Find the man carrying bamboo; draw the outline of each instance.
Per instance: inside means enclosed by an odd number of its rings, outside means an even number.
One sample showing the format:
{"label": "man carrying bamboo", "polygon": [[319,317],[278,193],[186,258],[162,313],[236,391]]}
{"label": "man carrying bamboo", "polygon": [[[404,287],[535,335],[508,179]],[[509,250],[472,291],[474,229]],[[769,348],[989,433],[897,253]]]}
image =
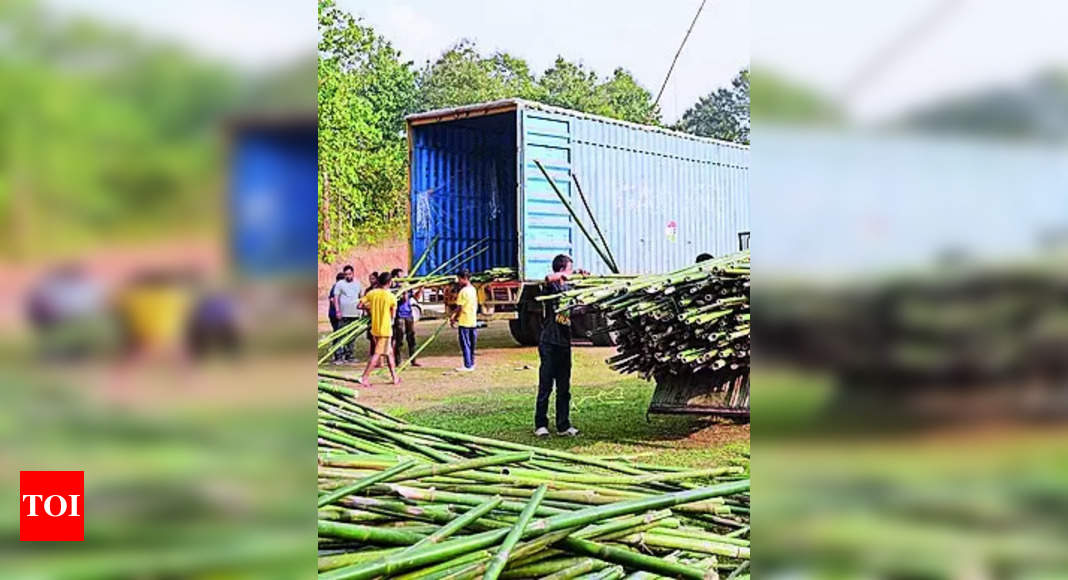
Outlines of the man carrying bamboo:
{"label": "man carrying bamboo", "polygon": [[[541,437],[549,435],[548,424],[548,403],[555,384],[556,394],[555,419],[558,435],[575,436],[580,432],[570,423],[570,386],[572,362],[571,341],[571,328],[569,314],[565,312],[556,313],[555,301],[545,301],[545,314],[538,348],[540,363],[538,388],[535,412],[535,435]],[[545,295],[557,294],[569,290],[568,278],[572,275],[572,260],[568,255],[556,255],[552,263],[553,272],[545,278]]]}
{"label": "man carrying bamboo", "polygon": [[358,305],[369,312],[371,321],[370,328],[373,344],[371,357],[359,382],[362,386],[370,386],[369,378],[371,372],[384,355],[393,383],[398,385],[400,381],[397,375],[393,358],[392,337],[393,322],[396,312],[397,300],[389,289],[390,276],[388,272],[382,272],[378,277],[376,287],[363,296]]}
{"label": "man carrying bamboo", "polygon": [[477,337],[476,329],[477,325],[477,293],[470,280],[470,272],[466,269],[461,269],[457,276],[457,283],[460,288],[456,299],[455,308],[450,319],[450,326],[455,327],[459,326],[458,334],[463,360],[463,366],[454,370],[461,372],[470,372],[475,370],[475,348]]}

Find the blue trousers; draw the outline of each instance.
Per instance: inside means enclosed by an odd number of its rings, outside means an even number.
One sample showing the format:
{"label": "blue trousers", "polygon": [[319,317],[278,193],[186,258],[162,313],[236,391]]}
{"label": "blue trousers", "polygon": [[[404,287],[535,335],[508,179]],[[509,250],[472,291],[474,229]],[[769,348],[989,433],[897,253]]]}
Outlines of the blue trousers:
{"label": "blue trousers", "polygon": [[459,344],[461,348],[463,359],[464,368],[473,368],[475,364],[475,348],[477,336],[476,328],[458,327]]}

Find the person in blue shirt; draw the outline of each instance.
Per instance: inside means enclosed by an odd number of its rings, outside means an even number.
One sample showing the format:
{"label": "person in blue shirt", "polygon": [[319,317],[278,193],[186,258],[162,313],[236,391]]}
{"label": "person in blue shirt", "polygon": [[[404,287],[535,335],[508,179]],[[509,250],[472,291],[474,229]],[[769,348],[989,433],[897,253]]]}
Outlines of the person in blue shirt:
{"label": "person in blue shirt", "polygon": [[[393,332],[394,361],[403,361],[400,357],[402,348],[406,341],[409,357],[413,357],[416,350],[415,322],[412,304],[414,297],[413,292],[409,290],[398,295],[398,303]],[[406,272],[400,268],[394,268],[391,273],[395,288],[399,288],[403,284],[395,281],[400,278],[406,277]],[[414,358],[411,362],[411,366],[421,366]]]}

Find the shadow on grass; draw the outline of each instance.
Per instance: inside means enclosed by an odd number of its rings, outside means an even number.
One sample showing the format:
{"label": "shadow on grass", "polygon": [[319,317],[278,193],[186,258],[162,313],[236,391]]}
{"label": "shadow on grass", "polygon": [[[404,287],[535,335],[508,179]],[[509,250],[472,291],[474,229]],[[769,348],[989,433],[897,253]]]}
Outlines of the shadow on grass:
{"label": "shadow on grass", "polygon": [[[721,424],[705,418],[678,416],[645,416],[653,386],[643,381],[631,379],[612,383],[572,387],[572,422],[582,432],[578,438],[554,436],[541,438],[533,436],[534,388],[495,389],[491,392],[471,393],[448,398],[433,406],[412,412],[399,411],[405,419],[416,423],[541,447],[607,455],[642,455],[645,462],[678,462],[701,465],[726,456],[735,457],[748,454],[748,440],[713,443],[692,437],[710,427],[718,428]],[[554,407],[550,402],[550,425],[554,420]],[[737,428],[731,425],[723,425],[724,429]]]}

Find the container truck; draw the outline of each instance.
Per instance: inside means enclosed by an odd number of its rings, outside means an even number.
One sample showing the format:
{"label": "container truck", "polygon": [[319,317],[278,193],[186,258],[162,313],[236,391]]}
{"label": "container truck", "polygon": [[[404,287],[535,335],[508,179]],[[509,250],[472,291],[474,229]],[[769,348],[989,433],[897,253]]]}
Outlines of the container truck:
{"label": "container truck", "polygon": [[[749,247],[748,146],[567,110],[517,98],[415,114],[407,117],[410,197],[410,251],[413,262],[436,240],[416,275],[424,275],[475,242],[488,239],[488,250],[463,265],[474,272],[501,266],[516,269],[518,280],[487,284],[479,288],[481,317],[509,317],[512,336],[523,345],[536,345],[543,307],[534,299],[555,255],[571,255],[576,266],[598,275],[610,272],[535,163],[540,161],[561,193],[580,211],[582,207],[573,181],[578,180],[622,274],[663,273],[693,262],[699,253],[721,255]],[[588,337],[596,344],[608,344],[609,335],[600,332],[596,313],[573,321],[576,337]]]}

